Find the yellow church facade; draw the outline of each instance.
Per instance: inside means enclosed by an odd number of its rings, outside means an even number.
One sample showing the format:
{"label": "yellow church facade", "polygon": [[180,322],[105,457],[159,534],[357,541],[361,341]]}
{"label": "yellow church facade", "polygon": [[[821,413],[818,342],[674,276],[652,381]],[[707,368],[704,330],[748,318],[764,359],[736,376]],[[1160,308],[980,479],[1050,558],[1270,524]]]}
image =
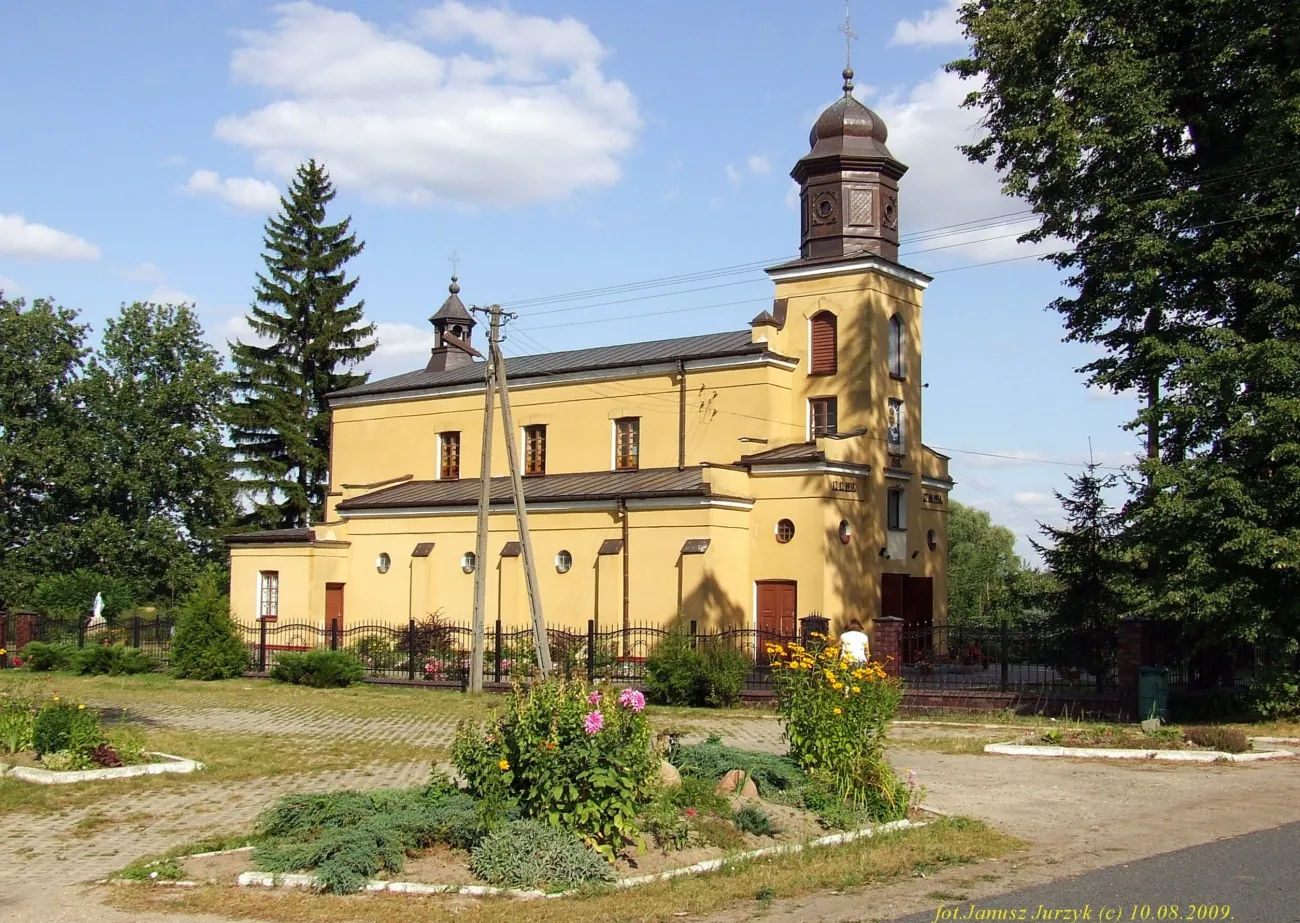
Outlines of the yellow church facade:
{"label": "yellow church facade", "polygon": [[[695,622],[698,628],[748,628],[790,634],[805,615],[821,613],[836,625],[890,614],[917,626],[944,619],[946,598],[948,459],[922,444],[922,294],[930,279],[897,263],[898,179],[906,169],[887,152],[884,122],[851,96],[851,72],[846,72],[845,93],[814,125],[809,152],[791,173],[802,186],[801,257],[770,269],[774,303],[744,330],[506,359],[515,435],[546,623],[575,628]],[[323,521],[308,528],[231,536],[231,606],[236,619],[319,625],[400,624],[436,613],[449,622],[470,621],[476,569],[487,569],[487,620],[522,627],[528,622],[528,604],[499,411],[493,432],[488,560],[475,558],[485,380],[472,315],[463,307],[455,278],[449,296],[432,320],[438,340],[426,368],[332,395],[331,489]]]}

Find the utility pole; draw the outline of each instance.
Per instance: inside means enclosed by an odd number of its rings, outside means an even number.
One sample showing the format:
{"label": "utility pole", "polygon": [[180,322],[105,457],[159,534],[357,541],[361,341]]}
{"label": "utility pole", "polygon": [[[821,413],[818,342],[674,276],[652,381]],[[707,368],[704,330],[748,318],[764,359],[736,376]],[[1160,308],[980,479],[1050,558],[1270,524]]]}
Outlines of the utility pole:
{"label": "utility pole", "polygon": [[[524,567],[539,672],[544,680],[549,675],[552,668],[541,600],[535,559],[532,546],[518,456],[516,448],[505,366],[500,350],[498,336],[493,336],[489,343],[497,386],[501,397],[503,425]],[[499,306],[493,305],[494,325],[501,312]]]}
{"label": "utility pole", "polygon": [[498,391],[501,399],[502,419],[518,530],[523,558],[538,668],[542,678],[548,677],[552,667],[533,551],[517,451],[504,360],[499,347],[501,319],[505,314],[497,304],[485,309],[473,308],[490,316],[488,354],[487,358],[483,462],[478,517],[473,648],[471,658],[471,692],[480,691],[484,644],[488,511],[490,500],[490,449],[492,432],[493,392]]}
{"label": "utility pole", "polygon": [[[484,653],[487,551],[491,481],[491,458],[494,406],[494,376],[495,350],[490,349],[485,364],[485,398],[480,471],[480,492],[478,509],[474,575],[473,632],[469,684],[469,693],[481,694]],[[494,344],[499,334],[500,310],[491,312],[489,342]]]}

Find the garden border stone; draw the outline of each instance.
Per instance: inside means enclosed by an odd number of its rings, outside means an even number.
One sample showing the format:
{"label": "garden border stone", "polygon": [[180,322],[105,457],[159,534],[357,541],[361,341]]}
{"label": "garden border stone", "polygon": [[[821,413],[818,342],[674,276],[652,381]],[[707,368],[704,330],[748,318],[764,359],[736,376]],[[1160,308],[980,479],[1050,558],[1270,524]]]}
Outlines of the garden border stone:
{"label": "garden border stone", "polygon": [[[700,874],[718,870],[726,866],[756,858],[801,852],[806,849],[843,844],[872,837],[880,833],[924,827],[928,823],[902,820],[831,835],[805,842],[773,846],[722,857],[659,873],[620,879],[612,885],[618,889],[629,888],[691,874]],[[536,890],[508,889],[482,885],[447,885],[417,882],[389,881],[373,879],[366,882],[362,890],[366,892],[386,891],[396,893],[422,894],[454,893],[472,896],[504,896],[524,900],[559,898],[575,894],[577,890],[549,893]],[[271,873],[250,871],[239,874],[237,884],[241,887],[260,887],[315,888],[319,885],[314,875],[301,873]]]}
{"label": "garden border stone", "polygon": [[197,761],[159,752],[149,752],[149,756],[162,757],[163,762],[89,770],[57,772],[36,767],[20,766],[8,771],[10,777],[38,784],[53,785],[117,779],[168,773],[190,773],[203,769],[204,765]]}
{"label": "garden border stone", "polygon": [[984,753],[1001,755],[1047,757],[1067,757],[1087,759],[1152,759],[1160,761],[1196,763],[1211,763],[1221,761],[1239,763],[1290,757],[1296,755],[1288,750],[1272,750],[1242,753],[1229,753],[1221,751],[1190,751],[1146,749],[1071,747],[1044,745],[1026,745],[1010,743],[984,745]]}

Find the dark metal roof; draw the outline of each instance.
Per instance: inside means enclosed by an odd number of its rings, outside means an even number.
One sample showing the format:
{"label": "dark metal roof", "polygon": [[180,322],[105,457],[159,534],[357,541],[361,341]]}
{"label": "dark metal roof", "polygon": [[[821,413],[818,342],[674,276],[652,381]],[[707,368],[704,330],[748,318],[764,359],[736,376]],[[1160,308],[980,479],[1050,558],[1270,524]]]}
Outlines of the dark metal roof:
{"label": "dark metal roof", "polygon": [[[610,368],[633,367],[668,361],[764,354],[767,350],[766,344],[752,342],[751,330],[743,330],[637,343],[506,358],[506,375],[512,383],[553,375]],[[330,398],[375,395],[481,382],[484,377],[484,364],[477,362],[455,368],[437,371],[419,370],[332,393]]]}
{"label": "dark metal roof", "polygon": [[599,548],[597,554],[601,556],[618,554],[622,552],[623,548],[623,543],[621,539],[605,539]]}
{"label": "dark metal roof", "polygon": [[412,555],[413,558],[428,558],[435,546],[435,542],[420,542],[413,548]]}
{"label": "dark metal roof", "polygon": [[500,557],[520,557],[522,548],[520,541],[507,541],[500,552]]}
{"label": "dark metal roof", "polygon": [[[638,499],[686,496],[708,496],[709,492],[700,466],[685,469],[667,468],[563,474],[528,477],[523,479],[525,501],[529,503],[587,500]],[[470,506],[478,503],[480,485],[479,479],[412,481],[346,500],[338,505],[339,512],[417,507]],[[491,478],[490,495],[492,506],[512,503],[511,484],[508,477]]]}
{"label": "dark metal roof", "polygon": [[704,538],[702,539],[690,539],[686,540],[681,549],[679,554],[686,555],[694,555],[706,553],[711,543],[711,539]]}
{"label": "dark metal roof", "polygon": [[815,462],[824,460],[824,453],[816,448],[815,443],[805,442],[777,447],[753,454],[743,455],[736,464],[742,466],[749,466],[757,464],[777,463],[797,461],[806,461]]}
{"label": "dark metal roof", "polygon": [[235,534],[226,537],[225,541],[228,545],[245,544],[278,543],[311,543],[316,541],[316,535],[314,530],[309,528],[294,528]]}

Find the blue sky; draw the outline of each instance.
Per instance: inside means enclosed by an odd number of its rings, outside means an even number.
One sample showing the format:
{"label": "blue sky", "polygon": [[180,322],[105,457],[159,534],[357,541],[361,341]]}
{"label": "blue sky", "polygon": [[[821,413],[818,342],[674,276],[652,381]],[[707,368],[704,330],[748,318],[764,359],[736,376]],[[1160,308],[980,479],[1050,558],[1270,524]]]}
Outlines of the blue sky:
{"label": "blue sky", "polygon": [[[771,285],[759,270],[593,298],[527,303],[539,298],[784,258],[797,250],[799,224],[788,176],[819,110],[839,96],[843,6],[838,0],[614,3],[591,0],[517,0],[508,6],[475,2],[265,3],[235,0],[114,4],[54,0],[8,6],[0,36],[0,99],[9,141],[0,150],[0,284],[9,296],[53,296],[97,328],[126,300],[194,301],[214,343],[241,336],[261,251],[262,226],[295,163],[311,154],[325,161],[340,188],[334,215],[350,214],[367,250],[354,262],[368,316],[380,324],[375,374],[393,374],[423,365],[431,335],[425,320],[445,297],[450,253],[459,253],[462,296],[470,303],[520,303],[510,354],[740,328],[771,298]],[[933,229],[1015,213],[1024,207],[1001,196],[992,169],[966,163],[954,146],[977,136],[978,115],[957,106],[967,89],[941,67],[963,50],[952,0],[878,0],[854,9],[856,95],[886,118],[892,152],[912,168],[901,183],[902,262],[934,275],[924,309],[925,441],[953,455],[954,498],[984,508],[1023,537],[1057,514],[1051,494],[1089,453],[1112,466],[1128,463],[1138,443],[1120,425],[1134,413],[1133,399],[1088,390],[1074,370],[1093,356],[1087,347],[1063,343],[1059,319],[1043,309],[1060,291],[1057,273],[1013,240],[1017,225],[923,235]]]}

